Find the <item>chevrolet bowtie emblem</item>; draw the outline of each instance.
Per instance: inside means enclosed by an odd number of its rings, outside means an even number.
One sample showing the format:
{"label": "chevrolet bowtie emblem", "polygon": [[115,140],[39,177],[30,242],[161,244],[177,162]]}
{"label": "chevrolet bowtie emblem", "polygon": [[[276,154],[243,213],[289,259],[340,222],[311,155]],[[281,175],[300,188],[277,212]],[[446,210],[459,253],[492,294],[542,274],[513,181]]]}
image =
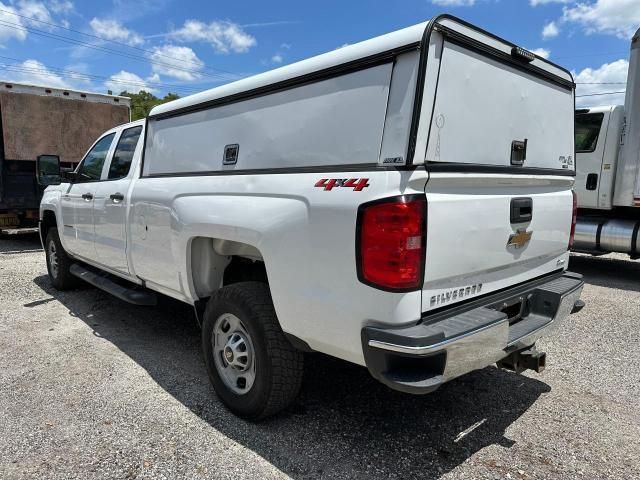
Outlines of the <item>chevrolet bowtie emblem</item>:
{"label": "chevrolet bowtie emblem", "polygon": [[506,247],[513,246],[517,249],[524,247],[530,240],[532,236],[532,231],[528,232],[523,229],[518,229],[516,233],[510,235],[507,245]]}

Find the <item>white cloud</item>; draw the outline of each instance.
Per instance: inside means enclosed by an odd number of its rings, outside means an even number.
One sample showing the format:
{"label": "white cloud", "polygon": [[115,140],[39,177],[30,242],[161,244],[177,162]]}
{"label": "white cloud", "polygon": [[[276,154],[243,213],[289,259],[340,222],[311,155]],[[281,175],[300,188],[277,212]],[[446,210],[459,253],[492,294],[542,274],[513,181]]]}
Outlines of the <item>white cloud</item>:
{"label": "white cloud", "polygon": [[[55,28],[51,24],[56,22],[53,17],[52,12],[63,16],[72,12],[74,7],[70,1],[48,0],[50,1],[28,0],[11,1],[11,6],[5,6],[0,2],[0,8],[21,15],[21,17],[4,12],[0,12],[2,19],[14,24],[18,27],[31,26],[41,29],[53,30]],[[21,36],[27,37],[28,32],[24,30],[15,30],[23,35],[13,35],[17,38],[22,39]],[[57,21],[64,25],[66,20],[60,17]],[[8,29],[14,27],[5,25],[3,28]]]}
{"label": "white cloud", "polygon": [[74,9],[74,4],[69,0],[51,0],[47,3],[49,4],[49,9],[53,12],[57,14],[65,15],[66,14],[70,14]]}
{"label": "white cloud", "polygon": [[432,0],[432,3],[436,5],[443,6],[472,6],[475,4],[475,0]]}
{"label": "white cloud", "polygon": [[[612,95],[595,95],[608,92],[617,92],[625,90],[626,83],[629,64],[624,58],[613,62],[604,64],[595,69],[591,68],[585,68],[578,73],[572,72],[577,85],[576,90],[576,103],[578,107],[590,106],[609,105],[624,104],[624,93]],[[579,97],[582,95],[594,95],[593,96]]]}
{"label": "white cloud", "polygon": [[552,21],[544,25],[542,32],[542,38],[544,39],[548,39],[556,37],[559,33],[559,29],[556,23],[557,22]]}
{"label": "white cloud", "polygon": [[126,90],[131,93],[138,93],[142,90],[152,93],[156,91],[156,89],[149,85],[149,82],[156,82],[159,78],[156,74],[146,80],[135,74],[127,71],[122,70],[115,74],[111,75],[109,79],[105,82],[105,86],[110,90],[116,94],[118,94]]}
{"label": "white cloud", "polygon": [[[47,22],[51,23],[53,21],[49,11],[47,7],[42,2],[30,0],[21,0],[17,2],[18,9],[21,15],[43,22]],[[34,24],[39,25],[38,22]]]}
{"label": "white cloud", "polygon": [[280,54],[274,54],[271,59],[272,63],[279,64],[283,62],[283,56]]}
{"label": "white cloud", "polygon": [[549,58],[551,53],[549,49],[541,48],[538,48],[534,49],[529,49],[529,51],[545,59]]}
{"label": "white cloud", "polygon": [[136,46],[143,44],[144,40],[142,36],[128,29],[115,20],[105,19],[100,19],[95,17],[90,21],[90,25],[93,31],[96,35],[109,40],[113,40],[125,43],[129,45]]}
{"label": "white cloud", "polygon": [[158,73],[154,73],[154,74],[148,77],[147,77],[146,81],[152,83],[156,83],[160,82],[160,77]]}
{"label": "white cloud", "polygon": [[89,65],[85,63],[77,63],[75,64],[71,64],[64,68],[64,77],[73,84],[74,88],[88,89],[92,89],[93,87],[91,79],[87,76],[90,74]]}
{"label": "white cloud", "polygon": [[534,7],[540,5],[542,5],[554,3],[560,3],[565,4],[570,3],[575,0],[530,0],[530,5]]}
{"label": "white cloud", "polygon": [[55,88],[71,88],[71,85],[63,77],[56,73],[49,70],[45,65],[38,61],[33,59],[29,59],[18,65],[16,67],[20,69],[10,70],[12,69],[5,70],[5,75],[7,75],[11,81]]}
{"label": "white cloud", "polygon": [[595,0],[597,1],[586,3],[578,3],[574,6],[564,8],[563,13],[563,20],[569,22],[577,23],[583,27],[586,33],[597,33],[612,34],[624,39],[630,39],[640,25],[640,0]]}
{"label": "white cloud", "polygon": [[[14,15],[19,12],[12,6],[3,4],[5,3],[0,2],[0,21],[12,23],[22,27],[24,26],[20,17]],[[24,30],[18,29],[8,25],[0,24],[0,42],[15,38],[22,41],[27,38],[27,32]]]}
{"label": "white cloud", "polygon": [[204,62],[198,58],[194,51],[189,47],[170,45],[154,48],[150,58],[153,61],[152,68],[155,73],[172,77],[180,80],[191,81],[201,77],[200,72],[204,67]]}
{"label": "white cloud", "polygon": [[173,31],[168,35],[180,41],[191,42],[200,41],[210,43],[215,50],[220,53],[230,53],[228,52],[242,53],[246,52],[257,43],[255,38],[243,30],[242,26],[228,21],[214,21],[208,24],[197,20],[187,20],[180,29]]}

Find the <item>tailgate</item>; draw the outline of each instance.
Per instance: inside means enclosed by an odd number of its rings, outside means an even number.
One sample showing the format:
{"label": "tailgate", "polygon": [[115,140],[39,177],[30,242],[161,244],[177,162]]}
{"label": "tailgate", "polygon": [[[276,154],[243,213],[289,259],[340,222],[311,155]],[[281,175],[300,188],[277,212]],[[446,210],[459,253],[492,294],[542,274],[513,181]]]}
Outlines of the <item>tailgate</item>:
{"label": "tailgate", "polygon": [[[427,229],[425,279],[423,290],[423,312],[445,306],[476,296],[505,288],[565,268],[568,261],[568,246],[572,213],[571,179],[562,177],[548,178],[509,177],[505,175],[466,175],[438,173],[432,175],[426,186],[427,206]],[[531,204],[531,220],[511,222],[511,205],[523,211],[522,205]]]}
{"label": "tailgate", "polygon": [[430,174],[425,190],[427,201],[427,239],[423,311],[444,307],[472,297],[496,291],[567,267],[573,201],[572,192],[574,169],[573,125],[574,95],[572,82],[555,74],[560,70],[550,65],[547,70],[542,59],[514,58],[511,53],[513,46],[481,32],[469,40],[470,28],[460,33],[436,28],[440,36],[440,56],[429,61],[439,61],[437,85],[433,90],[432,110],[421,113],[430,125],[425,161]]}

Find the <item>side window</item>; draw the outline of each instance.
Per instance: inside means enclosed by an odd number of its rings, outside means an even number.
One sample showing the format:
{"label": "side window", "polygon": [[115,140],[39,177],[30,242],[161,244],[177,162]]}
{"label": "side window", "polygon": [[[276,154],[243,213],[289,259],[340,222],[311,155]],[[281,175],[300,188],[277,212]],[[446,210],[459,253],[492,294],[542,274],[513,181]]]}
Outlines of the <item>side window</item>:
{"label": "side window", "polygon": [[120,137],[109,168],[108,179],[117,179],[126,177],[128,174],[137,144],[142,131],[142,126],[136,126],[123,131]]}
{"label": "side window", "polygon": [[95,181],[100,180],[102,169],[112,142],[115,136],[115,132],[100,139],[87,154],[80,165],[77,172],[77,178],[79,182],[86,181]]}
{"label": "side window", "polygon": [[595,151],[604,115],[603,113],[594,113],[592,114],[577,114],[575,118],[575,148],[577,153],[587,153]]}

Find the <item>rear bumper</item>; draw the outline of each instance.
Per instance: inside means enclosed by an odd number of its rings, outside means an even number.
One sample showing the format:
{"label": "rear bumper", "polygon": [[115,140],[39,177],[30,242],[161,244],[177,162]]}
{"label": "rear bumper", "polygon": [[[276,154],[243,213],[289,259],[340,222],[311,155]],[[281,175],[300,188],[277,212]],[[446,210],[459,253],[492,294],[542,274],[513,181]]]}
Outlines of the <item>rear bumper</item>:
{"label": "rear bumper", "polygon": [[396,329],[365,327],[362,331],[362,339],[365,362],[372,375],[383,383],[394,389],[417,394],[429,393],[447,381],[474,370],[486,367],[518,351],[530,347],[541,337],[550,333],[580,305],[579,300],[584,283],[580,275],[566,272],[550,278],[539,279],[481,299],[467,304],[423,317],[417,325]]}

